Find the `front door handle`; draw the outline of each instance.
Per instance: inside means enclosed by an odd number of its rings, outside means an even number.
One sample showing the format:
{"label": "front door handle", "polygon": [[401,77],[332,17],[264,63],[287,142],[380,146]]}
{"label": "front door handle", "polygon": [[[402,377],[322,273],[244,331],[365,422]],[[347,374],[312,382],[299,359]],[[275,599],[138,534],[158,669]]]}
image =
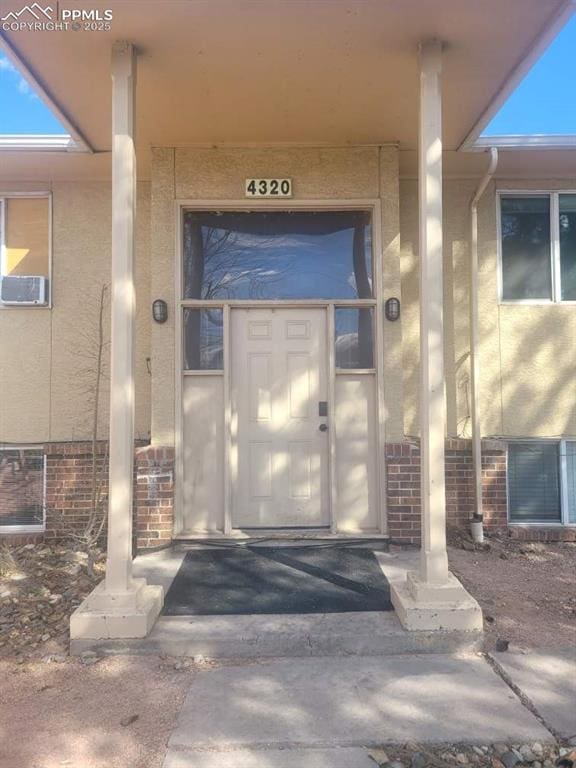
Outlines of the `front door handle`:
{"label": "front door handle", "polygon": [[326,432],[328,429],[328,425],[325,423],[321,423],[319,426],[319,430],[322,432]]}

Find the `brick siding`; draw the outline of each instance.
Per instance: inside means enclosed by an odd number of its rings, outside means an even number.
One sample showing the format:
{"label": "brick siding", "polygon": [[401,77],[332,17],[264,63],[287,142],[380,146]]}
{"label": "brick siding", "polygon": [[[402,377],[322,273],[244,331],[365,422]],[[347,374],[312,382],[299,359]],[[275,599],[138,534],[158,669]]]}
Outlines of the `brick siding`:
{"label": "brick siding", "polygon": [[[42,540],[55,541],[70,538],[73,532],[82,530],[89,518],[91,501],[92,457],[92,444],[88,442],[48,443],[44,449],[46,460],[46,529],[44,534],[20,534],[0,533],[0,538],[17,544]],[[134,514],[133,529],[135,550],[163,547],[170,543],[172,537],[173,517],[173,477],[174,451],[170,448],[137,445],[135,449],[133,510]],[[96,449],[98,474],[104,507],[107,505],[108,467],[106,444],[99,441]],[[104,525],[103,540],[107,533]]]}
{"label": "brick siding", "polygon": [[152,549],[168,545],[172,541],[173,523],[174,479],[174,448],[145,446],[136,449],[135,460],[135,468],[136,482],[134,494],[134,511],[135,517],[134,526],[137,550]]}
{"label": "brick siding", "polygon": [[[36,541],[40,538],[56,540],[68,537],[71,530],[81,529],[88,519],[90,507],[90,487],[92,467],[91,443],[84,442],[46,444],[44,449],[46,458],[46,534],[0,534],[0,538],[16,543]],[[167,546],[172,541],[174,494],[174,448],[138,444],[135,448],[134,476],[133,529],[135,551],[149,550]],[[392,541],[419,545],[421,536],[420,471],[420,440],[407,438],[404,443],[386,444],[386,468],[388,531]],[[504,442],[486,439],[483,443],[482,481],[485,528],[489,532],[507,533],[511,537],[525,540],[576,541],[576,528],[536,526],[509,526],[507,522],[506,449]],[[474,473],[470,440],[449,438],[446,442],[445,449],[447,527],[452,528],[467,528],[474,508]],[[107,501],[108,466],[105,443],[99,443],[97,447],[98,465],[103,485],[103,500]],[[7,510],[12,510],[12,467],[7,465],[4,469],[10,505]]]}
{"label": "brick siding", "polygon": [[[418,439],[412,439],[401,444],[386,444],[387,505],[388,528],[391,539],[403,543],[419,544],[421,539],[420,521],[421,517],[420,492],[420,448]],[[447,527],[462,528],[468,526],[474,507],[474,473],[471,440],[448,438],[445,444],[446,515]],[[506,447],[497,441],[487,440],[483,442],[482,481],[485,526],[490,530],[507,527],[506,494]]]}

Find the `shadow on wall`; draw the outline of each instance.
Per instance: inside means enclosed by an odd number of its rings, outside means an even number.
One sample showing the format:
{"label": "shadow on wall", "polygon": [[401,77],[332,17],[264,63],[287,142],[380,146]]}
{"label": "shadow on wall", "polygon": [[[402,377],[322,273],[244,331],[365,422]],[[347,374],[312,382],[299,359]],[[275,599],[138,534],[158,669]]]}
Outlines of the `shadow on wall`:
{"label": "shadow on wall", "polygon": [[[495,201],[492,187],[481,201],[479,212],[480,247],[479,252],[481,402],[483,435],[526,436],[556,436],[576,434],[576,390],[574,384],[576,365],[576,311],[569,305],[499,305],[497,294],[497,274]],[[448,435],[470,437],[469,265],[469,204],[476,182],[453,181],[444,185],[444,296],[445,346],[444,351],[447,399]],[[417,181],[403,181],[401,188],[401,244],[403,319],[403,356],[405,399],[405,434],[418,434],[419,366],[419,286]]]}

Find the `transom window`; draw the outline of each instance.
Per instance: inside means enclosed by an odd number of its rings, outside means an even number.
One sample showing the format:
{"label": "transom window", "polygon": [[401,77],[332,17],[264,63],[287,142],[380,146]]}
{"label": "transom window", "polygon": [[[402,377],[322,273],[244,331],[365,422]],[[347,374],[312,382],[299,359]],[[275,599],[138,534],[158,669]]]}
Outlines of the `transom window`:
{"label": "transom window", "polygon": [[336,371],[373,371],[375,367],[374,350],[374,312],[375,300],[373,270],[371,214],[363,210],[289,211],[206,211],[184,210],[182,221],[182,281],[183,367],[185,371],[217,372],[224,370],[224,306],[229,302],[286,301],[321,301],[333,306],[334,355]]}
{"label": "transom window", "polygon": [[185,211],[183,225],[183,246],[184,254],[183,299],[232,300],[337,299],[373,298],[370,216],[363,211],[327,211],[207,212]]}
{"label": "transom window", "polygon": [[552,192],[548,193],[500,194],[501,299],[505,301],[576,301],[576,194]]}

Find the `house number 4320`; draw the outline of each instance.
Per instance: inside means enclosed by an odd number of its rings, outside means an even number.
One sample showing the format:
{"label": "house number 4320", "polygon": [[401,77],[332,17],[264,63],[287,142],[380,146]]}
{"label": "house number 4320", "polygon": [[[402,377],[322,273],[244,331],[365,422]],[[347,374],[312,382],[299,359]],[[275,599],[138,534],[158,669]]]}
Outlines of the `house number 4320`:
{"label": "house number 4320", "polygon": [[252,178],[246,180],[245,193],[246,197],[292,197],[292,184],[291,179],[282,178],[260,179]]}

